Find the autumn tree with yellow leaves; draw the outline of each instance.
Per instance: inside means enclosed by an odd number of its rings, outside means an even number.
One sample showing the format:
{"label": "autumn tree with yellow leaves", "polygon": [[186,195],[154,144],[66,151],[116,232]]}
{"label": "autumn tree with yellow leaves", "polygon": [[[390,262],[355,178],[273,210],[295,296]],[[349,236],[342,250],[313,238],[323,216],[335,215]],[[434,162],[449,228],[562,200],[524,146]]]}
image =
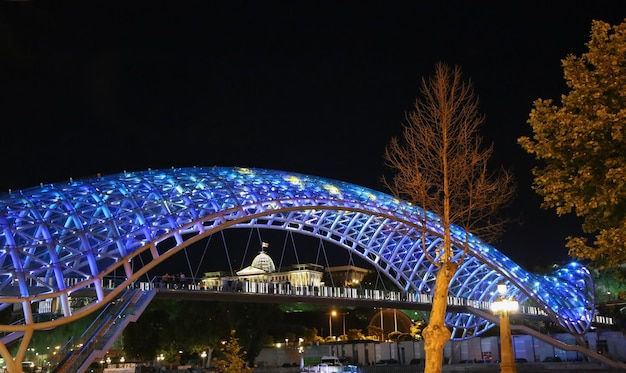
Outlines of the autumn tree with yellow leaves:
{"label": "autumn tree with yellow leaves", "polygon": [[543,197],[542,208],[555,210],[559,216],[573,213],[582,219],[582,227],[585,237],[567,236],[566,243],[570,256],[585,260],[599,269],[626,264],[626,22],[613,26],[601,21],[592,21],[591,40],[586,45],[588,51],[580,56],[569,55],[561,61],[568,92],[561,96],[560,103],[556,103],[551,99],[539,99],[535,101],[528,120],[533,132],[532,136],[519,137],[518,141],[524,150],[533,155],[541,164],[532,170],[534,177],[533,190]]}
{"label": "autumn tree with yellow leaves", "polygon": [[242,348],[237,337],[235,337],[236,331],[231,329],[230,337],[228,341],[224,341],[219,350],[218,357],[212,359],[211,366],[216,372],[225,373],[249,373],[253,370],[251,367],[247,367],[245,358],[246,352]]}

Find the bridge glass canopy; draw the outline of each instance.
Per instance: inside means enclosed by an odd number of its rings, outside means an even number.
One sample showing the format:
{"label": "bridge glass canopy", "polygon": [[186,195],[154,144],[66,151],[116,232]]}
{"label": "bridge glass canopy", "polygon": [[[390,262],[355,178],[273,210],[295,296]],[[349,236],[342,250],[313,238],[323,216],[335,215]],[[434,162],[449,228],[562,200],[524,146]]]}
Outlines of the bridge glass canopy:
{"label": "bridge glass canopy", "polygon": [[[146,272],[148,268],[133,261],[140,256],[155,262],[164,260],[193,241],[225,229],[242,227],[279,229],[320,238],[359,255],[405,290],[432,295],[438,267],[426,259],[425,252],[437,258],[444,233],[440,218],[434,214],[385,193],[337,180],[275,170],[220,167],[178,168],[123,173],[42,185],[0,195],[0,308],[21,303],[29,323],[29,304],[53,297],[65,302],[69,294],[84,287],[98,287],[105,275],[123,268],[129,282]],[[501,282],[507,283],[507,297],[540,308],[559,325],[574,334],[583,334],[590,328],[594,313],[594,289],[589,270],[574,262],[547,275],[537,275],[523,269],[495,248],[457,226],[452,226],[454,260],[463,262],[450,285],[450,296],[465,299],[470,306],[475,302],[492,302],[498,299],[497,285]],[[479,335],[494,325],[488,321],[471,313],[449,312],[446,320],[453,330],[453,338],[461,339]],[[101,289],[98,293],[98,302],[108,301]],[[469,250],[464,252],[462,242],[469,241]],[[66,307],[64,316],[69,317],[74,311]]]}

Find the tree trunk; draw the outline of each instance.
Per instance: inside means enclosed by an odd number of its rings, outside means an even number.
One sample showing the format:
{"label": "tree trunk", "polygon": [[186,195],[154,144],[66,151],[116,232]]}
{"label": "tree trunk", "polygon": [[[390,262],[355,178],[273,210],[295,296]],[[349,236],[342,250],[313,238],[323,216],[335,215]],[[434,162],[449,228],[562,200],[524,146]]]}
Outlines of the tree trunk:
{"label": "tree trunk", "polygon": [[440,373],[442,370],[443,357],[445,344],[448,342],[451,336],[451,332],[445,324],[445,318],[447,306],[447,300],[449,284],[458,267],[456,263],[446,261],[441,266],[436,279],[434,296],[432,302],[432,311],[431,311],[428,325],[423,331],[425,355],[425,368],[424,373]]}

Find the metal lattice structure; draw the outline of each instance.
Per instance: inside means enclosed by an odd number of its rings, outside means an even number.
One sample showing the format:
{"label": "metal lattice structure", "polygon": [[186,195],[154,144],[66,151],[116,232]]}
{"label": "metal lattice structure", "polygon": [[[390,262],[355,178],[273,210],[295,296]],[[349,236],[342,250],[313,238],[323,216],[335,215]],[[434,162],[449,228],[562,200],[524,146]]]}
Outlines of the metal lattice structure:
{"label": "metal lattice structure", "polygon": [[[434,257],[438,255],[443,229],[437,216],[387,194],[344,182],[306,175],[264,169],[214,168],[189,168],[132,172],[46,185],[0,195],[0,308],[22,305],[25,323],[18,325],[0,325],[0,331],[38,330],[50,327],[49,322],[37,322],[33,317],[31,303],[54,297],[62,305],[63,317],[68,322],[111,300],[118,292],[105,292],[101,284],[104,277],[119,269],[125,270],[126,280],[118,286],[120,291],[155,266],[189,245],[224,229],[235,227],[253,227],[277,229],[318,237],[347,249],[365,259],[405,290],[432,295],[438,268],[426,259],[423,247]],[[477,301],[495,301],[499,295],[496,290],[498,282],[508,283],[508,297],[515,297],[520,303],[531,302],[544,311],[559,325],[576,335],[584,334],[591,325],[594,312],[594,289],[589,272],[585,267],[574,263],[547,276],[533,274],[525,271],[493,247],[470,234],[468,252],[459,245],[453,246],[455,260],[464,259],[450,286],[450,295]],[[453,338],[460,339],[480,335],[494,324],[473,314],[449,313],[446,320],[453,330]],[[94,288],[97,301],[72,311],[68,300],[70,293],[86,287]],[[453,242],[464,243],[466,232],[453,226]],[[138,269],[131,263],[139,256],[148,261]]]}

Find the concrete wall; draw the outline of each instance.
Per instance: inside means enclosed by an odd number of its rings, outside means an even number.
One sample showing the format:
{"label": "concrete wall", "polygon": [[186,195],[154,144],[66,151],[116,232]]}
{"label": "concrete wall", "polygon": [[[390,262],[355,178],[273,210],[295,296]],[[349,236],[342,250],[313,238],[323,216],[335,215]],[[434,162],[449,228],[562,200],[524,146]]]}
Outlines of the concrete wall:
{"label": "concrete wall", "polygon": [[285,364],[299,363],[306,358],[315,358],[327,355],[350,358],[351,361],[359,365],[371,365],[378,361],[385,359],[395,359],[407,365],[413,358],[419,358],[423,359],[425,355],[422,341],[410,341],[394,343],[367,341],[360,341],[355,343],[335,344],[322,344],[310,346],[302,346],[302,351],[296,346],[290,346],[286,347],[282,345],[276,348],[264,348],[254,362],[260,367],[281,367]]}
{"label": "concrete wall", "polygon": [[[356,341],[354,343],[336,344],[322,344],[310,346],[293,346],[263,349],[255,361],[256,365],[260,367],[281,367],[285,364],[295,364],[299,366],[305,358],[322,356],[327,355],[350,358],[352,362],[362,366],[367,366],[384,359],[395,359],[406,366],[413,359],[425,359],[423,341],[390,342]],[[473,360],[490,359],[494,361],[500,361],[500,344],[499,337],[491,337],[475,338],[463,341],[449,341],[444,348],[444,363],[456,363],[466,360]],[[541,362],[547,357],[559,356],[563,361],[574,361],[585,360],[585,356],[573,351],[566,351],[527,335],[514,335],[512,338],[515,357],[527,359],[528,362]],[[599,346],[606,346],[605,355],[615,360],[626,361],[626,337],[621,331],[604,331],[599,333],[594,332],[586,334],[585,338],[591,350],[597,351]],[[551,336],[570,345],[575,344],[574,337],[566,333]]]}

